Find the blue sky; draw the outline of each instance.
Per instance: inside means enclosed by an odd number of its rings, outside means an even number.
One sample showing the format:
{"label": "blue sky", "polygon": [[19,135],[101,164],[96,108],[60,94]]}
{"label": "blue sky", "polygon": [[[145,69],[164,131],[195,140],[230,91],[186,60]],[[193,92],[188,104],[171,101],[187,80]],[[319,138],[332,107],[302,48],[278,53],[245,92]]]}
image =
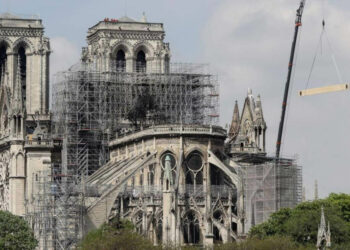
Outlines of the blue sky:
{"label": "blue sky", "polygon": [[[281,107],[282,95],[287,73],[287,66],[294,27],[295,11],[299,4],[299,0],[176,0],[61,0],[0,0],[0,12],[10,11],[14,13],[39,14],[46,28],[46,35],[50,37],[53,51],[51,58],[51,73],[65,69],[79,59],[80,49],[84,45],[87,29],[106,17],[117,18],[126,14],[138,20],[145,11],[149,22],[163,22],[166,30],[166,41],[170,42],[173,62],[197,62],[210,63],[212,70],[219,75],[221,100],[221,124],[230,123],[234,101],[238,99],[241,109],[248,88],[252,88],[255,95],[261,94],[264,115],[268,126],[267,145],[270,154],[274,152]],[[331,192],[350,192],[350,186],[350,153],[350,99],[349,92],[337,93],[304,98],[298,97],[297,91],[305,88],[306,82],[321,30],[321,21],[325,15],[327,33],[344,80],[350,80],[350,73],[347,69],[350,65],[350,2],[346,0],[307,0],[299,46],[295,73],[291,93],[287,124],[282,153],[289,156],[297,155],[299,164],[303,165],[304,179],[308,198],[312,198],[314,181],[318,179],[320,196],[324,196]],[[339,83],[331,58],[331,52],[324,42],[323,53],[319,55],[309,86],[314,87]]]}
{"label": "blue sky", "polygon": [[141,18],[144,11],[149,21],[164,23],[166,30],[172,32],[167,32],[166,40],[170,41],[174,49],[179,52],[173,55],[175,59],[190,61],[196,60],[200,53],[200,47],[198,47],[201,29],[208,18],[217,1],[213,0],[190,1],[182,0],[105,0],[98,1],[93,0],[0,0],[0,10],[3,12],[9,10],[14,13],[25,14],[37,14],[43,19],[46,29],[46,33],[50,38],[57,37],[64,37],[80,47],[85,45],[85,37],[88,28],[94,25],[97,21],[102,20],[106,17],[117,18],[126,15],[135,18]]}

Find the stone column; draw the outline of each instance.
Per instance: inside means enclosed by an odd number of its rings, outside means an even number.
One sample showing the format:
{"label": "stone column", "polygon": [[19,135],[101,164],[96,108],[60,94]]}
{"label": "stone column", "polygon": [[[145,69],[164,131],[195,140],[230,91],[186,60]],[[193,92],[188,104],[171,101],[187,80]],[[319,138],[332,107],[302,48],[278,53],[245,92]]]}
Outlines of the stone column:
{"label": "stone column", "polygon": [[9,52],[7,54],[7,68],[6,68],[8,75],[8,86],[10,87],[11,91],[12,94],[13,92],[14,82],[15,76],[14,78],[15,72],[15,68],[16,70],[17,64],[15,62],[15,53]]}
{"label": "stone column", "polygon": [[9,178],[10,194],[10,212],[16,215],[23,216],[25,215],[25,181],[26,183],[25,170],[26,165],[25,162],[25,158],[23,154],[22,145],[12,145],[10,150],[12,155],[10,162],[10,174]]}
{"label": "stone column", "polygon": [[228,238],[227,236],[227,241],[230,242],[232,241],[230,234],[232,230],[231,225],[232,227],[232,204],[233,206],[232,201],[232,195],[230,191],[229,193],[229,200],[228,204],[229,202],[228,213],[229,218],[228,225],[229,223],[227,230],[228,228],[228,234],[227,232]]}
{"label": "stone column", "polygon": [[266,130],[264,127],[263,132],[263,150],[265,153],[266,149],[266,140],[265,142],[266,134]]}
{"label": "stone column", "polygon": [[[203,244],[206,249],[212,249],[214,244],[213,239],[214,241],[214,236],[212,230],[213,227],[212,222],[210,217],[212,201],[211,196],[211,190],[210,169],[210,164],[208,161],[208,156],[207,154],[206,161],[204,168],[204,177],[203,182],[205,190],[204,190],[206,195],[205,200],[206,200],[205,207],[205,216],[204,220],[206,231],[207,232],[201,234],[204,235]],[[209,138],[208,145],[208,153],[211,148],[211,141]]]}
{"label": "stone column", "polygon": [[126,72],[130,73],[133,72],[135,72],[133,71],[137,69],[134,69],[134,66],[135,58],[131,56],[127,56],[129,57],[126,57]]}

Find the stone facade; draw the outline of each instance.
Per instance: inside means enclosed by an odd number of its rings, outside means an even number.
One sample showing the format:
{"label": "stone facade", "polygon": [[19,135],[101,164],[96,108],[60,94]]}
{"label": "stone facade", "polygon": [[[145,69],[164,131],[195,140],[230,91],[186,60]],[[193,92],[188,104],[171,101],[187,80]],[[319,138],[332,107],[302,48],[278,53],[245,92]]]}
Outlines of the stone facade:
{"label": "stone facade", "polygon": [[235,104],[233,116],[230,129],[229,130],[230,143],[232,152],[240,153],[256,153],[265,154],[266,135],[266,131],[267,127],[263,116],[263,112],[261,100],[260,95],[258,95],[256,100],[256,102],[251,89],[248,89],[247,98],[246,96],[241,116],[239,116],[238,103]]}
{"label": "stone facade", "polygon": [[107,219],[116,216],[131,220],[135,225],[138,232],[148,237],[156,244],[182,245],[187,244],[197,244],[207,246],[220,242],[227,242],[239,240],[243,235],[244,227],[242,182],[236,170],[238,166],[225,155],[224,150],[226,131],[219,127],[179,125],[173,125],[169,124],[150,128],[110,141],[111,161],[87,179],[87,185],[101,196],[97,198],[92,198],[87,206],[87,230],[98,227]]}
{"label": "stone facade", "polygon": [[162,23],[150,23],[144,18],[140,21],[136,21],[128,17],[123,17],[117,20],[106,19],[100,22],[89,29],[87,38],[88,46],[82,50],[82,61],[94,64],[99,72],[110,71],[109,67],[117,67],[121,71],[131,72],[138,71],[144,71],[148,73],[164,73],[169,71],[170,53],[169,44],[164,42],[165,32]]}
{"label": "stone facade", "polygon": [[25,19],[9,14],[1,14],[0,19],[0,155],[1,159],[0,168],[0,207],[20,216],[26,215],[31,208],[32,196],[32,178],[37,171],[48,168],[48,166],[44,161],[50,162],[52,144],[49,140],[50,125],[49,104],[49,64],[50,46],[48,38],[43,36],[44,28],[40,19]]}

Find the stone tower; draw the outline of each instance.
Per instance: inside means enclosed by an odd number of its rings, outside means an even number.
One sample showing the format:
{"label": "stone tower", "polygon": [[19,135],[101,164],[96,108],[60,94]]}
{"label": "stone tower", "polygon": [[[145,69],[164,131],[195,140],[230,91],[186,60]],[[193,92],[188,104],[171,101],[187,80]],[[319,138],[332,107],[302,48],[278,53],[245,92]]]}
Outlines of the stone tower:
{"label": "stone tower", "polygon": [[169,72],[170,53],[169,44],[164,42],[165,32],[162,23],[148,23],[144,15],[141,21],[137,21],[128,17],[122,17],[118,19],[111,19],[107,18],[93,26],[88,31],[87,40],[88,46],[82,50],[82,62],[92,63],[100,72],[112,70],[111,67],[117,68],[117,71],[127,72],[165,73]]}
{"label": "stone tower", "polygon": [[41,20],[35,17],[23,18],[6,13],[0,15],[0,142],[0,208],[18,215],[25,215],[29,208],[24,206],[31,203],[32,179],[37,171],[46,170],[51,156],[50,149],[52,145],[48,139],[50,121],[49,108],[49,63],[50,47],[48,38],[44,37],[44,28]]}

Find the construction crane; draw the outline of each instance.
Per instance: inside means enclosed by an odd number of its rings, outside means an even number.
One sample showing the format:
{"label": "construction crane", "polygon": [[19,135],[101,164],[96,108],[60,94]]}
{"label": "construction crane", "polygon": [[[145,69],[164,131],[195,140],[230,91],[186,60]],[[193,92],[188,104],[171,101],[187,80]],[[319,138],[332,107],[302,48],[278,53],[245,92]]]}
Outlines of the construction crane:
{"label": "construction crane", "polygon": [[295,24],[295,29],[293,41],[291,51],[288,67],[288,72],[287,79],[285,87],[283,100],[282,105],[282,111],[281,118],[279,126],[278,135],[276,146],[276,159],[278,160],[280,156],[280,153],[283,130],[286,112],[288,97],[290,83],[293,69],[294,58],[298,36],[299,30],[302,24],[302,16],[306,0],[301,0],[299,8],[297,10]]}

